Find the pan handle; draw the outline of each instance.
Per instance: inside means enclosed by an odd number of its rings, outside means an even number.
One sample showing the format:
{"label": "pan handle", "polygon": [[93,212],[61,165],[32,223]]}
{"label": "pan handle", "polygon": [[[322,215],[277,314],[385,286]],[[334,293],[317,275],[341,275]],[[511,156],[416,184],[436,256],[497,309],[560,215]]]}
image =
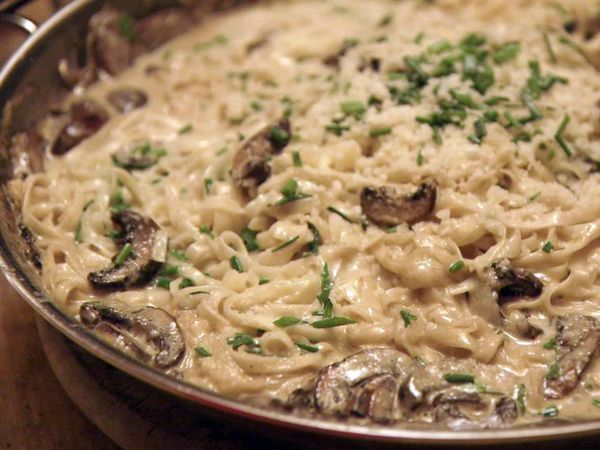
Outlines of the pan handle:
{"label": "pan handle", "polygon": [[21,29],[30,35],[36,31],[38,27],[36,23],[29,19],[15,13],[16,10],[30,1],[31,0],[9,0],[6,2],[0,2],[0,13],[0,23],[4,23]]}

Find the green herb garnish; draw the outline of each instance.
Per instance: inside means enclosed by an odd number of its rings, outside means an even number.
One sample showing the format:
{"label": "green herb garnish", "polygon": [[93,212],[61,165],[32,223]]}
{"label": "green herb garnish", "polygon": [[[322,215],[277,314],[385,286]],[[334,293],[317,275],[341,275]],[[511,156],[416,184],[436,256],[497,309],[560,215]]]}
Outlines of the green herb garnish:
{"label": "green herb garnish", "polygon": [[230,40],[224,35],[220,34],[215,36],[211,39],[207,41],[196,44],[193,48],[194,51],[204,51],[216,46],[222,45],[226,45]]}
{"label": "green herb garnish", "polygon": [[492,54],[492,58],[495,64],[503,64],[517,57],[521,49],[520,43],[516,42],[512,42],[503,45],[499,48]]}
{"label": "green herb garnish", "polygon": [[320,329],[331,328],[349,325],[358,323],[356,321],[349,318],[343,317],[331,317],[322,320],[316,321],[311,324],[314,328]]}
{"label": "green herb garnish", "polygon": [[234,336],[227,339],[227,344],[231,346],[235,350],[242,346],[254,346],[258,344],[254,337],[244,333],[236,333]]}
{"label": "green herb garnish", "polygon": [[517,386],[516,397],[516,402],[519,408],[519,411],[522,416],[526,413],[526,388],[524,384],[520,384]]}
{"label": "green herb garnish", "polygon": [[200,357],[209,357],[213,355],[205,348],[201,346],[198,346],[194,348],[195,353]]}
{"label": "green herb garnish", "polygon": [[122,248],[115,258],[114,262],[114,266],[118,268],[119,267],[123,264],[128,257],[132,255],[133,251],[133,245],[130,243],[126,243]]}
{"label": "green herb garnish", "polygon": [[292,238],[273,249],[272,248],[272,252],[277,252],[286,248],[291,245],[295,242],[300,238],[300,236],[296,236]]}
{"label": "green herb garnish", "polygon": [[298,168],[304,167],[303,166],[303,164],[300,153],[298,151],[294,151],[293,153],[292,151],[292,157],[293,165]]}
{"label": "green herb garnish", "polygon": [[546,253],[550,253],[554,248],[552,241],[547,241],[542,248],[542,251]]}
{"label": "green herb garnish", "polygon": [[332,206],[328,206],[327,209],[329,211],[341,217],[341,218],[347,222],[352,224],[355,223],[352,219],[351,219],[345,214],[336,208]]}
{"label": "green herb garnish", "polygon": [[259,280],[259,285],[262,285],[270,283],[270,278],[266,277],[260,277]]}
{"label": "green herb garnish", "polygon": [[557,380],[560,374],[560,367],[557,362],[550,364],[548,372],[546,373],[545,378],[549,380]]}
{"label": "green herb garnish", "polygon": [[183,278],[179,285],[179,289],[184,289],[193,286],[195,286],[195,284],[193,280],[189,278]]}
{"label": "green herb garnish", "polygon": [[320,350],[319,347],[303,343],[295,343],[296,346],[302,350],[306,351],[310,353],[315,353],[319,351]]}
{"label": "green herb garnish", "polygon": [[543,348],[548,350],[552,350],[555,349],[557,344],[556,341],[555,337],[554,337],[550,339],[545,343],[543,344]]}
{"label": "green herb garnish", "polygon": [[280,127],[274,126],[276,127],[272,127],[269,133],[269,138],[275,147],[280,149],[284,147],[290,142],[291,136],[286,130]]}
{"label": "green herb garnish", "polygon": [[559,411],[558,407],[554,405],[550,405],[550,406],[545,407],[540,413],[542,416],[547,418],[551,418],[555,417],[559,415]]}
{"label": "green herb garnish", "polygon": [[297,317],[288,316],[284,316],[274,321],[273,324],[274,325],[280,328],[284,328],[295,325],[300,324],[303,320]]}
{"label": "green herb garnish", "polygon": [[333,305],[330,299],[330,295],[333,287],[327,263],[325,263],[322,270],[321,277],[321,293],[317,297],[319,301],[323,308],[323,315],[326,319],[332,317],[333,311]]}
{"label": "green herb garnish", "polygon": [[474,383],[475,379],[473,375],[465,373],[447,373],[443,375],[444,380],[445,380],[450,383]]}
{"label": "green herb garnish", "polygon": [[400,315],[405,325],[405,327],[407,327],[415,320],[417,320],[417,316],[413,314],[409,311],[404,309],[400,311]]}
{"label": "green herb garnish", "polygon": [[374,128],[370,130],[369,135],[371,137],[379,137],[391,134],[392,130],[390,127],[384,127],[382,128]]}
{"label": "green herb garnish", "polygon": [[193,129],[193,125],[191,124],[187,124],[178,130],[178,134],[182,135],[191,132]]}
{"label": "green herb garnish", "polygon": [[248,228],[244,228],[240,235],[248,252],[252,252],[261,249],[256,239],[259,231],[255,231]]}
{"label": "green herb garnish", "polygon": [[314,255],[318,255],[319,253],[319,246],[321,241],[321,237],[318,228],[313,224],[307,221],[307,225],[311,232],[313,236],[313,238],[308,244],[309,249],[309,253],[313,254]]}
{"label": "green herb garnish", "polygon": [[176,250],[172,250],[170,253],[173,257],[181,261],[187,261],[189,260],[183,251]]}
{"label": "green herb garnish", "polygon": [[451,274],[455,274],[460,271],[465,267],[465,262],[462,260],[457,260],[448,267],[448,272]]}
{"label": "green herb garnish", "polygon": [[280,192],[284,196],[273,205],[280,206],[296,201],[311,197],[311,195],[303,193],[299,191],[298,181],[294,179],[290,179],[284,186]]}
{"label": "green herb garnish", "polygon": [[238,257],[234,255],[230,259],[230,267],[240,273],[243,273],[244,271],[243,265]]}
{"label": "green herb garnish", "polygon": [[359,120],[363,117],[367,110],[367,108],[365,104],[361,102],[357,101],[348,101],[340,104],[340,107],[343,113],[348,116],[352,115],[355,119]]}
{"label": "green herb garnish", "polygon": [[208,236],[210,239],[214,239],[215,237],[215,236],[212,230],[207,226],[203,224],[199,226],[199,232]]}
{"label": "green herb garnish", "polygon": [[560,146],[568,157],[572,156],[573,152],[568,144],[565,140],[563,135],[565,130],[569,124],[571,119],[567,113],[564,117],[555,135],[555,139]]}
{"label": "green herb garnish", "polygon": [[124,13],[119,21],[118,26],[118,31],[120,35],[124,37],[131,42],[133,42],[138,38],[137,33],[135,27],[135,19],[128,14]]}
{"label": "green herb garnish", "polygon": [[205,178],[204,183],[205,190],[206,194],[210,194],[211,189],[213,182],[212,178]]}

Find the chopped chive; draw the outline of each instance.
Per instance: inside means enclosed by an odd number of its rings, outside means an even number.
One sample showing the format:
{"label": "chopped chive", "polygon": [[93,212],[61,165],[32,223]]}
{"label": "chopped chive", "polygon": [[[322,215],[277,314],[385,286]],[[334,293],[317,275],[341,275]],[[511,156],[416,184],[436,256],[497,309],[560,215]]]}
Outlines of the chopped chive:
{"label": "chopped chive", "polygon": [[316,226],[310,222],[307,222],[307,225],[311,232],[313,236],[312,242],[311,240],[308,245],[309,249],[309,252],[314,255],[318,255],[319,253],[319,247],[321,240],[320,232]]}
{"label": "chopped chive", "polygon": [[190,293],[189,295],[201,295],[201,294],[205,295],[209,295],[210,293],[211,292],[200,290],[199,291],[195,291]]}
{"label": "chopped chive", "polygon": [[169,277],[178,276],[180,267],[176,265],[166,265],[160,273],[161,276]]}
{"label": "chopped chive", "polygon": [[280,328],[285,328],[291,326],[296,325],[302,322],[301,318],[290,316],[284,316],[274,321],[273,324],[274,325]]}
{"label": "chopped chive", "polygon": [[536,200],[541,196],[541,192],[537,192],[539,193],[534,194],[531,196],[527,198],[527,203],[532,202]]}
{"label": "chopped chive", "polygon": [[392,226],[394,227],[389,227],[391,228],[386,229],[386,233],[389,234],[393,234],[397,232],[397,228],[399,227],[395,226]]}
{"label": "chopped chive", "polygon": [[493,62],[497,64],[502,64],[516,58],[520,52],[521,46],[519,42],[515,42],[505,44],[494,52],[492,55]]}
{"label": "chopped chive", "polygon": [[542,416],[547,418],[551,418],[555,417],[559,415],[559,411],[558,407],[554,405],[550,405],[550,406],[545,407],[540,413]]}
{"label": "chopped chive", "polygon": [[120,267],[125,261],[133,252],[133,245],[130,243],[126,243],[122,248],[116,257],[114,261],[114,266],[116,267]]}
{"label": "chopped chive", "polygon": [[238,257],[234,255],[230,259],[230,267],[240,273],[243,273],[244,271],[243,265]]}
{"label": "chopped chive", "polygon": [[169,278],[164,277],[160,277],[156,279],[155,284],[158,287],[165,289],[170,289],[170,285],[172,280]]}
{"label": "chopped chive", "polygon": [[417,320],[417,316],[413,314],[410,311],[402,309],[400,312],[401,317],[405,325],[405,327],[407,327],[415,320]]}
{"label": "chopped chive", "polygon": [[286,146],[289,142],[292,136],[285,129],[276,126],[271,128],[269,138],[274,145],[278,148],[282,148]]}
{"label": "chopped chive", "polygon": [[255,231],[248,228],[244,228],[241,232],[240,235],[248,252],[252,252],[261,249],[257,241],[257,236],[260,231]]}
{"label": "chopped chive", "polygon": [[568,157],[572,156],[572,151],[570,147],[564,139],[563,134],[570,122],[570,117],[567,113],[564,117],[555,135],[555,139]]}
{"label": "chopped chive", "polygon": [[187,261],[189,260],[185,254],[184,252],[177,250],[173,250],[170,252],[173,257],[181,261]]}
{"label": "chopped chive", "polygon": [[184,289],[195,285],[194,281],[192,279],[188,278],[183,278],[179,285],[179,289]]}
{"label": "chopped chive", "polygon": [[443,375],[444,380],[445,380],[450,383],[474,383],[475,379],[473,375],[465,373],[447,373]]}
{"label": "chopped chive", "polygon": [[501,396],[505,395],[503,392],[495,390],[490,389],[485,385],[477,383],[475,385],[477,392],[484,394]]}
{"label": "chopped chive", "polygon": [[482,102],[488,106],[494,106],[502,102],[507,102],[511,100],[507,97],[501,96],[495,96],[485,100]]}
{"label": "chopped chive", "polygon": [[304,167],[303,166],[303,164],[300,153],[297,151],[293,151],[292,154],[293,165],[298,168]]}
{"label": "chopped chive", "polygon": [[542,248],[542,251],[546,253],[550,253],[554,248],[552,241],[547,241]]}
{"label": "chopped chive", "polygon": [[345,115],[352,115],[358,120],[362,118],[366,112],[367,108],[363,102],[357,101],[348,101],[340,104],[340,108]]}
{"label": "chopped chive", "polygon": [[280,192],[284,196],[273,205],[278,206],[282,206],[289,203],[311,197],[311,195],[300,192],[298,182],[296,179],[289,179],[283,187]]}
{"label": "chopped chive", "polygon": [[344,220],[349,223],[353,223],[355,222],[351,219],[345,214],[336,208],[332,206],[328,206],[327,209],[329,211],[339,216]]}
{"label": "chopped chive", "polygon": [[257,345],[255,338],[247,334],[243,333],[236,333],[234,336],[227,339],[227,344],[231,346],[235,350],[242,346],[253,346]]}
{"label": "chopped chive", "polygon": [[418,45],[420,45],[422,42],[425,36],[425,34],[424,32],[420,32],[415,36],[414,41],[414,43]]}
{"label": "chopped chive", "polygon": [[349,318],[343,317],[332,317],[313,322],[311,326],[318,329],[323,329],[349,325],[358,323],[356,321]]}
{"label": "chopped chive", "polygon": [[548,350],[552,350],[555,349],[557,344],[556,341],[555,337],[554,337],[550,339],[545,343],[543,344],[543,348]]}
{"label": "chopped chive", "polygon": [[213,355],[205,348],[201,346],[198,346],[194,348],[195,353],[200,357],[209,357]]}
{"label": "chopped chive", "polygon": [[187,124],[178,130],[178,134],[182,135],[191,132],[193,129],[193,125],[191,124]]}
{"label": "chopped chive", "polygon": [[213,182],[212,178],[205,178],[204,182],[205,190],[206,194],[210,194],[211,189]]}
{"label": "chopped chive", "polygon": [[397,81],[405,78],[406,76],[406,74],[401,72],[388,72],[387,76],[389,81]]}
{"label": "chopped chive", "polygon": [[559,40],[560,43],[569,47],[576,51],[576,52],[582,56],[587,59],[587,56],[583,48],[579,45],[569,38],[565,36],[561,36],[560,35]]}
{"label": "chopped chive", "polygon": [[335,122],[333,122],[325,126],[326,131],[327,131],[338,136],[342,136],[343,133],[350,130],[350,126]]}
{"label": "chopped chive", "polygon": [[201,233],[207,235],[210,239],[214,239],[215,237],[213,232],[208,226],[204,225],[200,225],[199,230]]}
{"label": "chopped chive", "polygon": [[592,399],[592,404],[593,406],[598,407],[600,408],[600,399]]}
{"label": "chopped chive", "polygon": [[549,380],[557,380],[560,374],[560,368],[557,362],[550,364],[548,372],[546,373],[545,378]]}
{"label": "chopped chive", "polygon": [[302,350],[306,351],[310,353],[315,353],[319,351],[320,350],[319,347],[310,345],[309,344],[299,343],[295,343],[296,346]]}
{"label": "chopped chive", "polygon": [[517,386],[516,397],[516,402],[518,406],[520,414],[523,415],[526,413],[526,388],[524,384],[520,384]]}
{"label": "chopped chive", "polygon": [[423,165],[425,161],[424,157],[422,153],[422,150],[420,149],[417,155],[416,162],[418,166],[422,166]]}
{"label": "chopped chive", "polygon": [[81,243],[83,242],[82,233],[82,221],[80,218],[77,224],[75,232],[75,236],[74,238],[76,243]]}
{"label": "chopped chive", "polygon": [[390,127],[385,127],[381,128],[374,128],[370,130],[369,135],[371,137],[380,137],[386,135],[391,134],[392,130]]}
{"label": "chopped chive", "polygon": [[264,109],[263,105],[259,102],[255,100],[250,103],[251,108],[256,112],[259,112],[263,110]]}
{"label": "chopped chive", "polygon": [[259,280],[259,285],[262,285],[270,283],[270,278],[266,277],[260,277]]}
{"label": "chopped chive", "polygon": [[552,63],[556,63],[557,61],[556,55],[552,46],[552,44],[548,35],[547,32],[543,32],[542,34],[544,42],[545,47],[548,53],[550,59]]}
{"label": "chopped chive", "polygon": [[458,260],[454,262],[448,267],[448,272],[452,274],[455,274],[460,271],[465,267],[465,263],[464,260]]}
{"label": "chopped chive", "polygon": [[300,236],[296,236],[294,237],[280,245],[273,249],[272,252],[277,252],[284,249],[289,246],[293,244],[295,242],[300,238]]}
{"label": "chopped chive", "polygon": [[333,286],[330,275],[327,262],[325,262],[322,269],[321,278],[321,293],[317,297],[320,303],[323,307],[323,316],[326,318],[331,318],[333,311],[333,305],[330,299],[330,296]]}
{"label": "chopped chive", "polygon": [[474,124],[475,133],[467,138],[472,142],[479,145],[483,142],[483,140],[487,135],[487,131],[485,122],[483,118],[479,118]]}
{"label": "chopped chive", "polygon": [[442,40],[433,44],[427,48],[427,52],[433,54],[439,54],[444,53],[453,49],[453,47],[451,43],[447,40]]}

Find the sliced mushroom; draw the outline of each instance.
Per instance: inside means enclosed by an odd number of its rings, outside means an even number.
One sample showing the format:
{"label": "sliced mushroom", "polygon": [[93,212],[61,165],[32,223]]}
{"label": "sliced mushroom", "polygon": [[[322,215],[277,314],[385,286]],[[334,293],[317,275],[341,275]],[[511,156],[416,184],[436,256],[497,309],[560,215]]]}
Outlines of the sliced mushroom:
{"label": "sliced mushroom", "polygon": [[532,324],[527,316],[527,314],[521,311],[515,311],[506,317],[507,324],[506,328],[521,338],[533,340],[543,333],[542,329]]}
{"label": "sliced mushroom", "polygon": [[[153,220],[142,216],[132,211],[123,211],[113,214],[111,218],[117,229],[123,236],[118,242],[122,247],[120,251],[113,259],[113,264],[106,269],[96,272],[91,272],[88,276],[89,282],[97,289],[119,290],[142,284],[150,279],[160,267],[160,263],[151,259],[155,235],[159,228]],[[129,252],[125,256],[123,253],[126,246],[129,246]]]}
{"label": "sliced mushroom", "polygon": [[46,143],[39,133],[35,131],[28,131],[19,133],[12,137],[10,152],[13,165],[13,170],[15,175],[27,176],[30,173],[38,173],[43,171],[43,162]]}
{"label": "sliced mushroom", "polygon": [[[356,397],[355,386],[365,380],[378,375],[391,374],[402,380],[415,365],[411,358],[405,354],[393,349],[378,348],[363,351],[351,356],[340,362],[326,367],[320,371],[315,384],[314,401],[317,410],[327,415],[347,416],[355,405]],[[377,385],[384,386],[389,382],[379,380],[368,389],[372,390]],[[361,408],[362,413],[368,410]],[[370,398],[372,394],[366,395]]]}
{"label": "sliced mushroom", "polygon": [[151,307],[146,307],[140,310],[132,312],[125,312],[118,309],[95,302],[87,302],[80,307],[80,320],[87,327],[110,336],[115,343],[128,353],[143,361],[150,362],[162,369],[171,367],[180,361],[185,351],[185,344],[183,335],[174,317],[162,309]]}
{"label": "sliced mushroom", "polygon": [[357,386],[355,394],[355,400],[352,412],[363,417],[369,417],[374,421],[380,423],[388,423],[397,419],[398,404],[398,393],[400,385],[400,380],[396,374],[384,374],[374,376],[365,380]]}
{"label": "sliced mushroom", "polygon": [[288,119],[282,119],[277,122],[268,126],[246,141],[239,149],[234,157],[232,165],[231,175],[235,185],[251,196],[255,195],[257,187],[265,181],[270,176],[271,170],[269,163],[269,159],[274,155],[281,153],[288,144],[291,137],[291,127]]}
{"label": "sliced mushroom", "polygon": [[544,392],[546,398],[553,399],[562,398],[571,392],[577,385],[584,371],[590,362],[600,343],[600,323],[594,318],[577,314],[560,317],[556,320],[556,349],[558,372],[554,378],[546,377],[545,381]]}
{"label": "sliced mushroom", "polygon": [[498,293],[500,305],[515,298],[526,297],[535,298],[542,294],[543,286],[542,282],[532,273],[521,268],[517,268],[513,267],[508,259],[503,259],[496,262],[491,265],[487,276],[490,286]]}
{"label": "sliced mushroom", "polygon": [[437,191],[436,185],[430,183],[423,183],[416,192],[406,195],[402,195],[397,192],[395,188],[387,186],[377,187],[365,187],[361,193],[360,201],[363,212],[370,220],[384,226],[396,226],[404,223],[413,224],[423,220],[432,212],[435,206]]}
{"label": "sliced mushroom", "polygon": [[135,27],[138,43],[143,46],[145,51],[151,51],[177,36],[183,33],[193,26],[195,20],[188,10],[181,8],[170,8],[164,9],[136,21]]}
{"label": "sliced mushroom", "polygon": [[503,424],[508,424],[512,423],[516,421],[519,415],[517,404],[515,400],[511,398],[507,397],[502,397],[496,402],[495,407],[495,414],[498,418]]}
{"label": "sliced mushroom", "polygon": [[138,52],[135,47],[136,34],[133,21],[125,12],[112,7],[105,7],[92,16],[89,24],[88,43],[89,55],[93,67],[107,72],[113,76],[127,69]]}
{"label": "sliced mushroom", "polygon": [[36,238],[29,228],[19,222],[18,228],[21,235],[26,245],[25,251],[25,255],[27,258],[36,268],[41,269],[42,267],[42,261],[41,256],[39,250],[37,246],[37,242]]}
{"label": "sliced mushroom", "polygon": [[114,90],[108,93],[107,98],[108,102],[118,111],[125,114],[133,110],[146,105],[148,98],[146,94],[143,90],[135,88],[126,87]]}
{"label": "sliced mushroom", "polygon": [[97,103],[91,100],[82,100],[73,103],[70,108],[68,123],[64,126],[50,146],[51,152],[56,155],[63,155],[84,140],[90,137],[103,127],[109,118],[105,109]]}

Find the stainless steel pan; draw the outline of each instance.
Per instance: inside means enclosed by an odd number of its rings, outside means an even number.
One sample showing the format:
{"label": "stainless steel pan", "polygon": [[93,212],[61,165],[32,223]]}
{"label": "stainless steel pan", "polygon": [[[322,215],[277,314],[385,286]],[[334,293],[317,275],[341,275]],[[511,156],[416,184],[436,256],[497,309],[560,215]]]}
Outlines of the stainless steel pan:
{"label": "stainless steel pan", "polygon": [[[57,74],[56,67],[60,58],[70,53],[83,39],[88,19],[105,3],[100,0],[76,0],[59,12],[33,34],[0,72],[0,115],[2,122],[0,137],[0,268],[12,285],[39,315],[83,349],[133,377],[170,394],[187,404],[192,403],[201,411],[207,411],[240,421],[251,427],[271,432],[276,429],[284,433],[288,430],[310,434],[313,441],[317,434],[360,444],[361,441],[401,443],[471,444],[502,443],[567,438],[600,432],[600,420],[577,423],[557,422],[545,422],[539,426],[498,430],[452,431],[437,429],[431,426],[401,424],[394,427],[366,426],[319,418],[302,418],[273,409],[262,409],[224,398],[168,376],[117,351],[93,335],[54,305],[41,286],[38,272],[30,262],[28,245],[18,227],[18,222],[6,184],[12,177],[9,160],[8,143],[11,135],[29,128],[40,118],[47,114],[50,106],[67,94]],[[133,15],[141,16],[157,8],[176,3],[168,0],[141,0],[127,3],[127,8]],[[7,16],[23,0],[12,0],[8,6],[3,7],[0,1],[0,17],[29,31],[34,31],[36,25],[13,15]],[[217,2],[221,7],[243,2]]]}

